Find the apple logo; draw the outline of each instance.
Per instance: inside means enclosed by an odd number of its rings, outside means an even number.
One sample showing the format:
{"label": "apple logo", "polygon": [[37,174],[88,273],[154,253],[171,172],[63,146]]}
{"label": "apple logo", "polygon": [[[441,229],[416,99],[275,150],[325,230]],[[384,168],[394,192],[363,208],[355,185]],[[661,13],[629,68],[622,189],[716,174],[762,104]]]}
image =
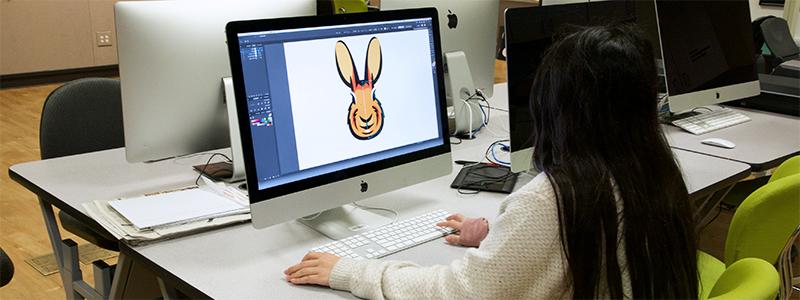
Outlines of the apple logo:
{"label": "apple logo", "polygon": [[454,29],[456,28],[458,24],[458,20],[457,15],[448,10],[448,14],[447,16],[448,20],[448,24],[447,24],[450,29]]}
{"label": "apple logo", "polygon": [[367,191],[368,189],[368,183],[362,180],[360,184],[360,190],[362,193]]}

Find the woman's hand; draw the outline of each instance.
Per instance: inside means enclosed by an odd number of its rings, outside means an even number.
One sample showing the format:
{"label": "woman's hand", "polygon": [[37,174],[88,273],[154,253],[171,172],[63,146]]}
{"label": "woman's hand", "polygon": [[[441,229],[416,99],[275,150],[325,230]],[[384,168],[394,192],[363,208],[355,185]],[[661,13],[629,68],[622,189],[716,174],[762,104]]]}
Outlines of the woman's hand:
{"label": "woman's hand", "polygon": [[437,223],[437,226],[453,228],[459,234],[452,234],[445,237],[446,241],[451,244],[461,245],[471,247],[476,247],[480,245],[481,241],[485,238],[488,233],[488,222],[483,218],[467,218],[460,214],[454,214],[447,217],[444,222]]}
{"label": "woman's hand", "polygon": [[340,258],[334,254],[315,252],[310,252],[304,256],[301,262],[288,268],[284,272],[288,281],[294,284],[313,284],[325,286],[330,286],[329,280],[331,271]]}

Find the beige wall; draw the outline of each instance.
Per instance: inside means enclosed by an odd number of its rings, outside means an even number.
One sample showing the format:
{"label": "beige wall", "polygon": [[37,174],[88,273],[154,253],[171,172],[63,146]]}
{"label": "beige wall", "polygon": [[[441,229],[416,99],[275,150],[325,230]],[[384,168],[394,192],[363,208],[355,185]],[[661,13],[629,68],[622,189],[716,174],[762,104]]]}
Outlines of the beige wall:
{"label": "beige wall", "polygon": [[[0,0],[0,71],[2,75],[78,68],[116,64],[116,40],[114,36],[113,4],[116,0]],[[112,46],[96,47],[95,33],[99,31],[110,31],[112,35]]]}
{"label": "beige wall", "polygon": [[[784,11],[783,7],[769,6],[763,6],[759,5],[759,0],[749,0],[750,4],[750,9],[751,19],[754,20],[760,17],[770,15],[779,17],[783,17],[783,11]],[[789,1],[798,1],[796,0],[786,0]]]}
{"label": "beige wall", "polygon": [[[117,64],[113,6],[116,0],[0,0],[0,75],[111,65]],[[784,16],[784,9],[780,7],[760,6],[757,0],[749,0],[752,19],[767,15]],[[101,31],[111,31],[112,47],[97,47],[94,34]],[[795,35],[800,34],[800,22],[796,18],[789,18]],[[537,2],[534,0],[522,0],[522,2]],[[514,1],[501,1],[509,3]]]}

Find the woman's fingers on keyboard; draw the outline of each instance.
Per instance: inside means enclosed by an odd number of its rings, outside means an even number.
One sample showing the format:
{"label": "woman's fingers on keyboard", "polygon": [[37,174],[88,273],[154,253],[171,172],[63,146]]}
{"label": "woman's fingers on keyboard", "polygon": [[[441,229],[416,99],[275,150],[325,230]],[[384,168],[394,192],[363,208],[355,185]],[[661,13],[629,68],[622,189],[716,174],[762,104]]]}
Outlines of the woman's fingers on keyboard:
{"label": "woman's fingers on keyboard", "polygon": [[463,224],[459,221],[452,220],[448,220],[446,221],[440,222],[435,225],[442,227],[447,227],[452,228],[456,230],[458,230],[461,228],[461,224]]}
{"label": "woman's fingers on keyboard", "polygon": [[445,236],[445,239],[448,243],[456,245],[460,245],[460,235],[454,234],[450,234],[452,235]]}
{"label": "woman's fingers on keyboard", "polygon": [[452,214],[446,217],[447,222],[448,221],[453,220],[460,222],[461,222],[466,218],[461,214],[455,213],[457,214]]}

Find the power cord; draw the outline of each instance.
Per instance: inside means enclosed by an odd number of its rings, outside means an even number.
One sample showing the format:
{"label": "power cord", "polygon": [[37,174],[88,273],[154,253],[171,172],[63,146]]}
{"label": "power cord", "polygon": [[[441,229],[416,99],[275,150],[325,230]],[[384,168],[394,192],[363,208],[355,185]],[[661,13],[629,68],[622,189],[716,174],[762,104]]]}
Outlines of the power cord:
{"label": "power cord", "polygon": [[[356,207],[365,210],[374,210],[385,211],[394,214],[393,220],[380,226],[396,223],[399,217],[399,213],[395,210],[387,208],[375,207],[367,206],[357,203],[357,201],[353,201],[352,204]],[[300,219],[307,221],[313,220],[319,217],[324,211],[317,213],[313,215],[302,217]]]}
{"label": "power cord", "polygon": [[[477,88],[474,93],[467,95],[467,99],[461,99],[461,100],[468,111],[469,117],[469,122],[467,127],[468,133],[462,136],[468,139],[473,139],[475,133],[479,132],[488,122],[489,117],[480,105],[480,101],[486,101],[484,96],[482,92]],[[473,100],[478,100],[477,106],[481,111],[483,115],[483,121],[481,122],[481,126],[473,130],[471,128],[473,121],[472,103],[469,102]]]}
{"label": "power cord", "polygon": [[510,147],[503,142],[509,142],[509,140],[505,140],[499,140],[492,143],[487,149],[485,153],[485,159],[491,163],[498,165],[505,166],[510,166],[510,162],[504,161],[497,158],[496,151],[497,146],[501,146],[501,149],[507,149]]}
{"label": "power cord", "polygon": [[383,226],[395,223],[399,218],[399,213],[395,210],[387,208],[377,207],[367,206],[357,203],[357,201],[353,201],[352,204],[357,207],[366,210],[372,210],[383,211],[391,213],[395,216],[394,217],[391,221],[386,224],[380,225]]}
{"label": "power cord", "polygon": [[306,216],[299,218],[306,221],[308,221],[313,220],[319,217],[323,212],[318,212],[312,216]]}
{"label": "power cord", "polygon": [[[232,162],[232,161],[229,157],[222,153],[213,153],[209,158],[204,165],[195,181],[195,185],[199,187],[199,181],[201,177],[205,174],[206,169],[210,163],[213,158],[219,155],[225,158],[228,163]],[[214,174],[210,174],[208,175],[214,176]]]}

